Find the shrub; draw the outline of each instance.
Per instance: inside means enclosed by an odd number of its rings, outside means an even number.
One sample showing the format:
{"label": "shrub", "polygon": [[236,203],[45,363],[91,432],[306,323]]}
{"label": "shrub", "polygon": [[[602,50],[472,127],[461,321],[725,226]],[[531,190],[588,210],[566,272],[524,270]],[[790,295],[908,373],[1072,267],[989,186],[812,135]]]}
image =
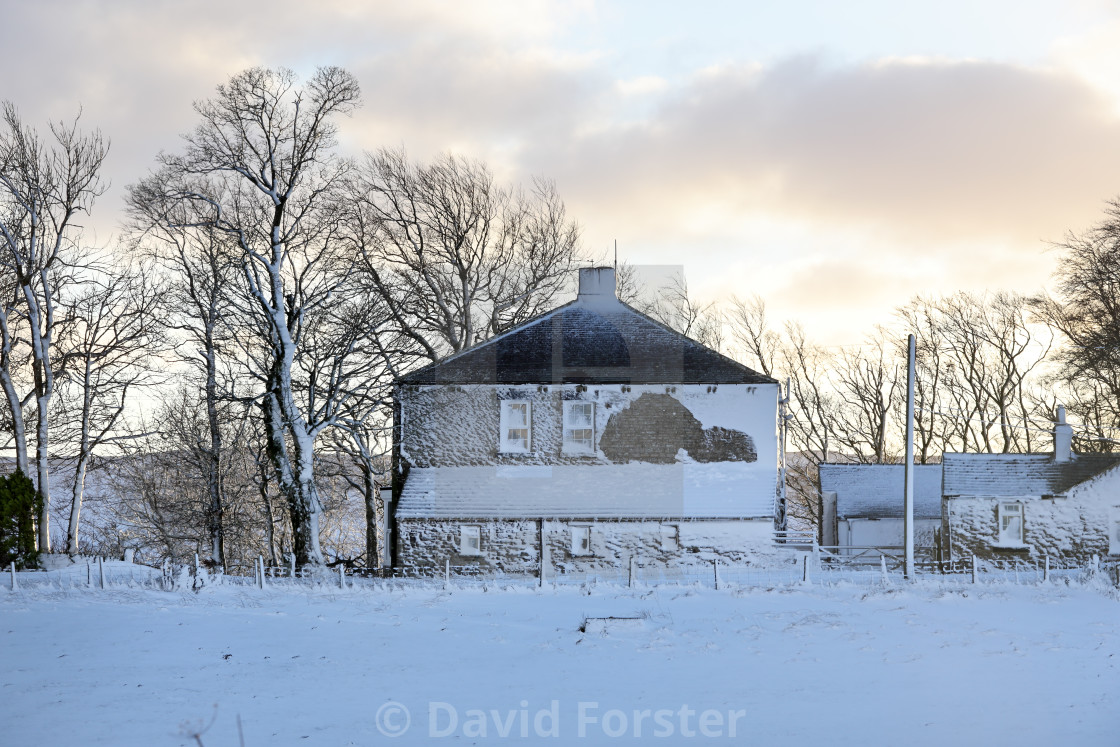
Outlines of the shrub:
{"label": "shrub", "polygon": [[18,568],[36,567],[39,561],[36,543],[36,526],[35,521],[42,501],[30,478],[18,471],[0,479],[0,567],[6,567],[13,561]]}

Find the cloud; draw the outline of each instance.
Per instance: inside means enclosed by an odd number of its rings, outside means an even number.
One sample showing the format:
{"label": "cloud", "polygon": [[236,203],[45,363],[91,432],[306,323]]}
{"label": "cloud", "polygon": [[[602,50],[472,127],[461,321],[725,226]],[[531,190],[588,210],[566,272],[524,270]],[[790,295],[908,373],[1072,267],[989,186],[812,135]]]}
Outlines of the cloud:
{"label": "cloud", "polygon": [[982,237],[1022,240],[1054,239],[1096,217],[1103,200],[1120,190],[1120,121],[1113,117],[1107,100],[1072,75],[993,63],[895,60],[838,69],[825,68],[812,59],[796,59],[768,69],[725,67],[705,72],[671,92],[648,121],[575,139],[567,150],[535,153],[529,160],[531,169],[557,174],[598,210],[658,224],[678,223],[710,202],[733,206],[740,212],[784,215],[793,220],[858,227],[894,240],[923,242]]}
{"label": "cloud", "polygon": [[362,86],[366,106],[342,128],[343,144],[352,150],[404,143],[424,155],[451,148],[485,158],[516,146],[524,138],[571,130],[581,113],[563,102],[593,101],[587,85],[607,87],[587,73],[587,58],[552,51],[548,41],[563,27],[594,14],[591,5],[530,0],[487,0],[471,4],[423,0],[405,3],[326,0],[310,11],[306,3],[289,0],[245,0],[233,11],[218,2],[180,3],[166,1],[91,3],[17,3],[5,8],[0,41],[6,71],[0,98],[15,101],[27,123],[45,131],[47,120],[71,119],[81,107],[83,127],[98,127],[114,141],[105,173],[113,185],[93,217],[102,241],[114,227],[125,185],[141,177],[153,165],[157,152],[180,148],[179,136],[195,123],[192,102],[212,95],[215,86],[250,65],[288,66],[305,75],[318,65],[339,64],[355,73]]}

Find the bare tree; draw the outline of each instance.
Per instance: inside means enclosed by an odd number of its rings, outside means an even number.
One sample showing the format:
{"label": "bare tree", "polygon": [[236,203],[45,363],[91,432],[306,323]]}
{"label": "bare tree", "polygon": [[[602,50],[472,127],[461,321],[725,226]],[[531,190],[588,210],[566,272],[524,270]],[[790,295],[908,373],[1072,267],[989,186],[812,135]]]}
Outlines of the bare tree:
{"label": "bare tree", "polygon": [[830,460],[835,444],[839,404],[831,386],[829,373],[833,366],[833,356],[825,349],[809,341],[803,329],[797,324],[787,323],[785,341],[781,353],[780,365],[790,380],[789,433],[793,448],[800,453],[789,459],[787,474],[788,495],[786,515],[808,525],[817,525],[819,513],[819,463]]}
{"label": "bare tree", "polygon": [[729,309],[725,315],[733,348],[741,359],[767,376],[775,376],[775,365],[781,345],[781,336],[769,326],[763,299],[757,294],[744,300],[734,296],[729,301]]}
{"label": "bare tree", "polygon": [[[207,423],[207,439],[194,445],[208,491],[207,524],[209,533],[208,556],[215,565],[225,566],[223,516],[226,503],[223,463],[228,462],[224,454],[223,421],[230,417],[229,409],[236,396],[232,337],[243,320],[237,314],[235,298],[240,289],[239,246],[228,234],[208,224],[198,225],[193,202],[134,199],[130,203],[132,231],[141,252],[151,255],[161,264],[171,281],[168,290],[169,324],[179,335],[179,359],[190,367],[201,380]],[[214,184],[196,190],[200,193],[215,193],[220,189]]]}
{"label": "bare tree", "polygon": [[1031,391],[1052,346],[1053,334],[1047,327],[1030,321],[1028,298],[1004,292],[987,295],[961,293],[937,299],[918,298],[897,313],[902,322],[918,333],[919,373],[917,434],[923,460],[932,458],[932,451],[958,449],[963,451],[1004,452],[1031,451],[1036,446],[1035,432],[1049,429],[1048,415],[1039,406]]}
{"label": "bare tree", "polygon": [[[64,285],[71,279],[80,229],[75,222],[79,215],[88,212],[105,187],[99,176],[109,145],[97,130],[87,136],[79,133],[76,122],[51,124],[54,143],[46,145],[33,129],[23,124],[14,105],[5,101],[0,146],[0,267],[20,293],[33,370],[33,390],[36,407],[36,477],[42,506],[38,524],[39,550],[50,552],[49,514],[51,506],[49,486],[50,414],[55,388],[54,336],[61,321],[56,310]],[[26,463],[26,440],[20,434],[22,404],[7,373],[0,370],[0,375],[16,429],[17,460]],[[5,328],[9,327],[10,303],[5,309]]]}
{"label": "bare tree", "polygon": [[836,416],[836,443],[844,452],[861,462],[880,463],[892,461],[897,455],[902,440],[890,437],[898,431],[892,427],[895,414],[905,399],[905,374],[901,372],[896,347],[891,344],[888,331],[880,327],[868,337],[866,345],[844,350],[835,361],[834,384],[839,405]]}
{"label": "bare tree", "polygon": [[1055,275],[1057,297],[1035,299],[1034,304],[1039,316],[1060,332],[1062,343],[1055,356],[1060,369],[1059,376],[1071,401],[1071,408],[1090,429],[1093,443],[1085,442],[1081,446],[1095,450],[1109,449],[1114,440],[1120,438],[1120,365],[1120,197],[1108,202],[1102,220],[1081,233],[1069,233],[1064,240],[1055,244],[1060,256]]}
{"label": "bare tree", "polygon": [[347,222],[353,239],[364,260],[364,276],[373,292],[380,296],[400,333],[414,343],[416,356],[434,362],[550,309],[556,296],[570,283],[571,271],[578,257],[578,227],[567,217],[564,205],[551,182],[535,180],[530,192],[497,186],[489,169],[480,162],[445,154],[426,164],[412,164],[402,150],[383,150],[368,155],[349,184],[349,202],[354,209]]}
{"label": "bare tree", "polygon": [[263,389],[261,397],[269,454],[291,517],[297,558],[302,563],[323,563],[319,537],[320,502],[314,476],[315,439],[337,419],[339,400],[345,398],[348,367],[364,336],[356,330],[332,340],[334,358],[328,371],[300,371],[310,330],[319,328],[325,345],[329,328],[337,332],[335,308],[351,294],[352,260],[342,248],[338,201],[331,196],[349,171],[349,164],[334,155],[337,116],[349,114],[359,103],[359,88],[353,76],[338,67],[320,68],[302,89],[291,71],[255,68],[240,73],[218,87],[216,97],[194,104],[201,122],[186,138],[183,155],[160,155],[161,169],[131,189],[131,201],[150,215],[163,215],[168,228],[178,227],[174,204],[191,204],[196,224],[226,233],[234,241],[243,278],[244,310],[258,333],[241,349]]}
{"label": "bare tree", "polygon": [[666,326],[717,351],[723,347],[723,330],[724,324],[720,311],[713,302],[702,303],[690,297],[686,279],[682,272],[673,272],[666,285],[658,289],[653,299],[642,311]]}
{"label": "bare tree", "polygon": [[64,373],[60,380],[60,399],[63,403],[62,440],[75,448],[71,456],[74,466],[67,540],[67,553],[79,552],[78,532],[86,475],[96,448],[138,436],[121,429],[130,394],[156,381],[152,367],[163,349],[163,288],[153,280],[148,269],[135,264],[90,274],[76,297],[66,302],[69,320],[65,335],[58,340],[58,356],[63,362]]}

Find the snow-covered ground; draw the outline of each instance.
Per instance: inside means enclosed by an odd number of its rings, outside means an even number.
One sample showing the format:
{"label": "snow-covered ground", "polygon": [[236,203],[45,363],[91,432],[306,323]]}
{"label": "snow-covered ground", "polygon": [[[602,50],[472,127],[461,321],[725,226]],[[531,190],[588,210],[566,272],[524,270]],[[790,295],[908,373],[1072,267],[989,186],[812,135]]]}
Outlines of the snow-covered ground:
{"label": "snow-covered ground", "polygon": [[497,588],[380,587],[295,589],[212,586],[198,592],[166,592],[111,583],[109,590],[86,589],[84,565],[76,582],[7,591],[8,575],[0,576],[0,741],[6,745],[189,745],[196,730],[207,747],[239,744],[238,719],[246,745],[321,745],[525,743],[600,744],[607,742],[690,744],[969,745],[1120,744],[1120,600],[1106,584],[968,584],[922,581],[912,585],[851,584],[720,589],[669,585],[631,590],[619,587]]}

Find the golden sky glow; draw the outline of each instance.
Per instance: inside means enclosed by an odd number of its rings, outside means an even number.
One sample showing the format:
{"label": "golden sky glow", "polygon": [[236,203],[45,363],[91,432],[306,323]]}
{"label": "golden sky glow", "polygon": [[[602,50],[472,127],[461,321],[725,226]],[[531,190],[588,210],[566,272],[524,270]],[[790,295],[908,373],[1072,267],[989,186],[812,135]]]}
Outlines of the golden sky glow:
{"label": "golden sky glow", "polygon": [[190,103],[242,68],[257,64],[307,71],[320,64],[341,64],[359,77],[366,104],[342,129],[346,150],[402,145],[419,158],[447,149],[485,159],[505,178],[553,177],[582,228],[587,249],[604,256],[617,238],[622,258],[637,264],[683,264],[691,288],[702,296],[760,293],[776,317],[802,320],[815,337],[850,343],[916,293],[1007,288],[1032,293],[1047,284],[1055,259],[1045,243],[1090,225],[1120,186],[1120,8],[1112,2],[887,2],[694,3],[630,2],[291,2],[1,2],[0,46],[5,59],[0,98],[12,100],[30,123],[72,116],[81,105],[85,124],[99,127],[114,140],[108,172],[114,186],[89,224],[102,244],[112,239],[125,190],[194,122]]}

